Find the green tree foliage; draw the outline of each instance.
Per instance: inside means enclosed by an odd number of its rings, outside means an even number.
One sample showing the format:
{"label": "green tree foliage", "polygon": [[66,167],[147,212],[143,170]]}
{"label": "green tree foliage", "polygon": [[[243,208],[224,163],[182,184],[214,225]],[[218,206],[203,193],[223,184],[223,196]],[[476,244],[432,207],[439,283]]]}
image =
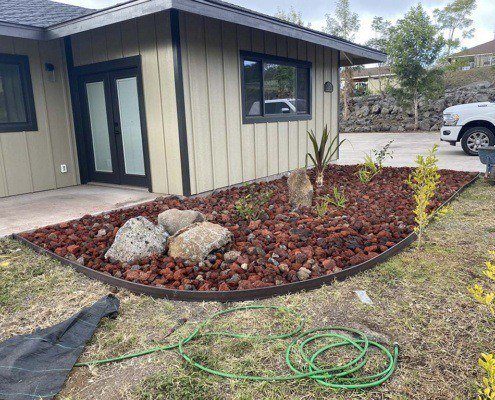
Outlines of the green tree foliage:
{"label": "green tree foliage", "polygon": [[472,28],[473,21],[470,17],[472,13],[476,8],[476,0],[454,0],[443,8],[434,10],[434,16],[439,27],[446,35],[446,47],[445,56],[447,57],[451,55],[452,51],[460,47],[460,38],[456,37],[457,32],[463,38],[471,38],[474,32],[474,28]]}
{"label": "green tree foliage", "polygon": [[279,7],[277,11],[274,16],[277,18],[284,20],[291,23],[305,27],[311,27],[311,24],[304,21],[302,17],[302,13],[301,12],[296,10],[292,5],[288,11],[287,11]]}
{"label": "green tree foliage", "polygon": [[433,67],[444,46],[445,42],[438,29],[420,4],[411,8],[402,19],[398,20],[396,25],[390,29],[390,38],[387,49],[392,70],[396,75],[399,84],[399,88],[395,88],[391,91],[403,106],[411,106],[414,113],[415,129],[419,129],[419,100],[421,96],[430,99],[440,94],[444,88],[442,71]]}
{"label": "green tree foliage", "polygon": [[[326,23],[325,32],[347,40],[354,41],[356,32],[360,29],[360,22],[359,15],[351,10],[349,0],[336,0],[334,13],[325,15]],[[350,114],[349,107],[349,101],[353,93],[352,76],[352,67],[344,67],[342,70],[342,78],[344,82],[343,93],[343,116],[344,120],[348,119]]]}
{"label": "green tree foliage", "polygon": [[373,37],[366,42],[366,45],[381,51],[385,52],[387,51],[390,35],[390,31],[392,27],[392,22],[383,18],[384,17],[375,16],[372,21],[371,27],[373,33]]}

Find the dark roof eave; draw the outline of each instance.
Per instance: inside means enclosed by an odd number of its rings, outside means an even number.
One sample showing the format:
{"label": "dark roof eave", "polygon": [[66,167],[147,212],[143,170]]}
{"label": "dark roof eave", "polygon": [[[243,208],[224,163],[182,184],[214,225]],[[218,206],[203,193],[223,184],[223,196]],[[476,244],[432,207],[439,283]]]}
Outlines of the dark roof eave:
{"label": "dark roof eave", "polygon": [[46,39],[58,38],[139,17],[171,9],[197,14],[282,35],[336,49],[351,56],[354,65],[381,62],[386,61],[386,53],[337,38],[327,34],[302,27],[262,14],[215,0],[133,0],[62,23],[49,27],[46,32]]}
{"label": "dark roof eave", "polygon": [[46,40],[46,30],[43,28],[11,23],[9,22],[0,21],[0,35],[5,36],[15,37],[28,39],[39,40]]}

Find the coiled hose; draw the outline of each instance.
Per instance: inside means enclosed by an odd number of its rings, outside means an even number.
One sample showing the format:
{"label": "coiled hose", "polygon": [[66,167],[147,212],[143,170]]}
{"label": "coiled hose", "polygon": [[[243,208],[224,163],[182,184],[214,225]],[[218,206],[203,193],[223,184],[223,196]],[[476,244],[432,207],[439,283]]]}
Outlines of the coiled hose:
{"label": "coiled hose", "polygon": [[[139,352],[106,359],[83,362],[74,365],[78,367],[111,363],[142,356],[162,351],[177,350],[184,360],[196,368],[208,373],[225,378],[258,381],[287,381],[307,378],[312,379],[321,385],[335,389],[359,389],[375,387],[388,380],[396,368],[399,349],[398,344],[394,344],[393,352],[381,344],[370,340],[362,331],[340,326],[331,326],[304,331],[304,318],[290,308],[275,306],[250,305],[224,310],[216,313],[199,324],[191,334],[174,344],[155,347]],[[201,337],[215,337],[213,336],[268,341],[292,339],[285,352],[285,360],[292,373],[286,375],[264,376],[235,374],[213,369],[194,360],[187,354],[187,344]],[[275,310],[280,312],[292,314],[298,322],[297,326],[290,332],[272,335],[252,335],[236,333],[225,331],[209,331],[201,332],[211,321],[226,315],[241,311],[264,309]],[[317,359],[330,349],[350,346],[359,354],[351,360],[341,365],[325,368],[318,367]],[[370,349],[378,349],[386,360],[386,366],[380,372],[366,375],[360,374],[367,363]],[[306,348],[321,339],[325,339],[325,344],[309,353]],[[296,366],[293,360],[297,356],[303,362],[301,367]]]}

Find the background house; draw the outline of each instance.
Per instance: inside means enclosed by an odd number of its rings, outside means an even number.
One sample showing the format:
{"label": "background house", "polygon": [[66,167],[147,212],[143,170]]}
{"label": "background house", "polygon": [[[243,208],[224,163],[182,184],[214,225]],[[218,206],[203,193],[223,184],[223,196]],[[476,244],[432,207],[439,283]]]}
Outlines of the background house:
{"label": "background house", "polygon": [[466,69],[482,67],[493,66],[495,65],[495,39],[490,41],[454,54],[450,56],[449,60],[451,63],[458,62],[462,64],[461,68]]}
{"label": "background house", "polygon": [[144,187],[153,192],[189,195],[286,172],[304,165],[308,147],[307,129],[321,132],[326,124],[334,135],[338,135],[339,67],[349,62],[355,65],[385,61],[385,55],[378,51],[216,0],[136,0],[97,11],[68,6],[46,0],[0,0],[0,145],[0,197],[92,182],[100,182]]}
{"label": "background house", "polygon": [[361,68],[353,71],[353,85],[357,94],[375,94],[382,93],[390,86],[395,86],[397,83],[394,73],[391,71],[390,66],[384,65],[368,68]]}

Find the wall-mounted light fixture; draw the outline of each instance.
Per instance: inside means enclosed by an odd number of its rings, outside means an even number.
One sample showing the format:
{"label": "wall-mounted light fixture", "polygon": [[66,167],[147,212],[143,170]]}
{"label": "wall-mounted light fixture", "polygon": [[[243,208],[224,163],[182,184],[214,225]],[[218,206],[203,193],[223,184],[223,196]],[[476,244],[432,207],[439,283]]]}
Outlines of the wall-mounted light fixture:
{"label": "wall-mounted light fixture", "polygon": [[45,63],[44,65],[46,73],[47,71],[49,75],[49,79],[51,82],[55,82],[55,66],[51,63]]}
{"label": "wall-mounted light fixture", "polygon": [[324,83],[324,92],[327,93],[332,93],[334,89],[333,84],[330,82],[328,81]]}

